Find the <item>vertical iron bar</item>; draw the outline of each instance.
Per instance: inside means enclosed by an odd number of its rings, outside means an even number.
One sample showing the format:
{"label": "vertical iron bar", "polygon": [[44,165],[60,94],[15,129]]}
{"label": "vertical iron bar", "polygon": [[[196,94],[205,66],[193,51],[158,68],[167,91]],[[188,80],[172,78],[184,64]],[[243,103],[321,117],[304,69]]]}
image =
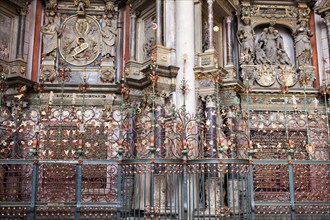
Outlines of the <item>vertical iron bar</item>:
{"label": "vertical iron bar", "polygon": [[[118,164],[118,171],[117,188],[117,220],[120,220],[121,218],[122,201],[122,168],[120,164]],[[119,156],[119,160],[121,160],[121,156]]]}
{"label": "vertical iron bar", "polygon": [[254,184],[253,177],[253,165],[254,164],[250,163],[249,168],[249,184],[248,184],[250,188],[250,198],[251,214],[251,220],[254,220],[255,218],[255,210],[254,193],[254,186],[253,182]]}
{"label": "vertical iron bar", "polygon": [[76,201],[75,216],[75,220],[79,220],[80,218],[81,199],[81,190],[82,172],[82,167],[81,163],[78,163],[76,166],[76,187],[75,191],[76,195]]}
{"label": "vertical iron bar", "polygon": [[232,201],[233,213],[234,219],[236,219],[235,206],[235,183],[234,168],[233,170],[234,165],[232,164],[231,163],[230,170],[230,174],[232,186],[231,189],[232,197]]}
{"label": "vertical iron bar", "polygon": [[207,185],[208,189],[208,208],[209,218],[210,220],[211,212],[211,203],[210,205],[211,198],[209,197],[211,197],[210,193],[211,195],[210,188],[210,164],[208,164],[207,167],[207,181],[208,187]]}
{"label": "vertical iron bar", "polygon": [[32,172],[32,183],[31,196],[30,213],[30,219],[36,219],[36,204],[38,188],[38,173],[39,165],[36,161],[36,163],[33,163]]}
{"label": "vertical iron bar", "polygon": [[[296,220],[296,211],[295,202],[295,198],[294,191],[295,193],[294,178],[294,168],[292,163],[290,163],[288,164],[289,176],[289,185],[290,195],[291,211],[291,218],[292,220]],[[289,159],[291,159],[290,157]]]}
{"label": "vertical iron bar", "polygon": [[183,219],[188,219],[188,215],[187,217],[188,212],[187,207],[188,201],[188,197],[187,180],[187,164],[183,164]]}

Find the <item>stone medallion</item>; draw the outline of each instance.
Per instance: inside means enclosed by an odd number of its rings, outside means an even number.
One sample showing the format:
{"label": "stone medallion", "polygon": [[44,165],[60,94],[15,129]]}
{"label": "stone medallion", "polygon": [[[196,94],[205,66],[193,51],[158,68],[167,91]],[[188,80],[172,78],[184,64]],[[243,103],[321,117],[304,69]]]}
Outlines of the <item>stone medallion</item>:
{"label": "stone medallion", "polygon": [[256,78],[256,82],[261,86],[268,87],[274,84],[276,80],[276,70],[275,66],[269,65],[260,65],[257,71],[258,71],[257,77]]}
{"label": "stone medallion", "polygon": [[287,65],[281,65],[280,67],[279,65],[277,79],[280,85],[285,86],[291,87],[292,86],[296,84],[298,79],[297,80],[297,75],[295,71],[295,68],[292,64],[291,66]]}
{"label": "stone medallion", "polygon": [[83,66],[87,65],[91,63],[99,56],[100,52],[100,33],[101,31],[100,26],[96,20],[90,16],[86,15],[85,17],[81,18],[75,15],[66,19],[62,25],[60,41],[59,48],[60,53],[64,60],[69,63],[76,66]]}

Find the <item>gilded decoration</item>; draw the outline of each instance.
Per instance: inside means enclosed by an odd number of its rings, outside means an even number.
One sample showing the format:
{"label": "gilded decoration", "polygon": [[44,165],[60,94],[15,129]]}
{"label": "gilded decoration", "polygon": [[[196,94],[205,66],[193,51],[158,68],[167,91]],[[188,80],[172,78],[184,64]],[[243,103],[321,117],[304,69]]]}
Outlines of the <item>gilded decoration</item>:
{"label": "gilded decoration", "polygon": [[64,22],[62,26],[61,32],[62,32],[60,40],[60,48],[59,46],[60,53],[64,60],[69,63],[76,66],[82,66],[87,65],[93,62],[99,55],[101,51],[101,45],[100,47],[101,37],[101,30],[100,26],[96,20],[90,16],[86,15],[83,19],[75,15],[68,18]]}

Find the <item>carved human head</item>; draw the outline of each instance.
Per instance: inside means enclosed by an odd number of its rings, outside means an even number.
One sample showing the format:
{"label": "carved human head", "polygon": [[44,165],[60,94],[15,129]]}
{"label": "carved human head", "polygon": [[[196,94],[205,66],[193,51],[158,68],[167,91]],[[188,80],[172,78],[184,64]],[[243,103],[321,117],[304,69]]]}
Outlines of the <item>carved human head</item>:
{"label": "carved human head", "polygon": [[242,20],[245,25],[249,25],[250,23],[250,18],[248,17],[243,17]]}

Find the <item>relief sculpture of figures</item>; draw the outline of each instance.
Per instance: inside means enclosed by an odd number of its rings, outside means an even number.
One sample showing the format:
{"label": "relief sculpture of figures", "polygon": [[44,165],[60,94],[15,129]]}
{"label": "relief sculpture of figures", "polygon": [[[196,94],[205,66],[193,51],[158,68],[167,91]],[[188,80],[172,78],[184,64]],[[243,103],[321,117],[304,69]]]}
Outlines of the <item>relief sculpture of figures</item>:
{"label": "relief sculpture of figures", "polygon": [[283,38],[279,33],[274,27],[271,26],[267,28],[264,28],[262,33],[260,34],[257,45],[256,44],[255,59],[255,63],[258,64],[269,64],[274,65],[272,64],[290,65],[292,64],[290,59],[284,49],[284,43]]}
{"label": "relief sculpture of figures", "polygon": [[45,57],[55,57],[56,53],[56,49],[58,48],[58,38],[60,34],[60,30],[58,25],[55,21],[54,17],[49,17],[49,19],[48,24],[44,25],[41,29],[41,31],[43,34],[43,49],[42,56]]}
{"label": "relief sculpture of figures", "polygon": [[103,41],[102,42],[102,57],[108,58],[113,57],[115,57],[116,53],[116,48],[115,48],[117,32],[116,29],[111,26],[111,20],[106,20],[105,22],[105,26],[102,28],[101,33]]}
{"label": "relief sculpture of figures", "polygon": [[239,41],[241,45],[241,57],[244,57],[244,61],[245,63],[249,63],[254,60],[254,42],[255,36],[254,38],[254,33],[253,29],[250,24],[250,18],[249,18],[245,17],[247,18],[242,18],[243,22],[244,25],[240,28],[237,34]]}
{"label": "relief sculpture of figures", "polygon": [[312,49],[311,46],[310,41],[310,37],[314,35],[313,34],[307,27],[307,22],[303,19],[298,26],[295,33],[294,32],[295,37],[296,35],[295,40],[296,58],[299,66],[303,65],[310,64],[311,60]]}
{"label": "relief sculpture of figures", "polygon": [[279,36],[278,31],[273,28],[274,27],[269,27],[267,33],[266,31],[265,40],[264,49],[266,56],[267,60],[272,64],[276,63],[277,57],[277,48]]}

